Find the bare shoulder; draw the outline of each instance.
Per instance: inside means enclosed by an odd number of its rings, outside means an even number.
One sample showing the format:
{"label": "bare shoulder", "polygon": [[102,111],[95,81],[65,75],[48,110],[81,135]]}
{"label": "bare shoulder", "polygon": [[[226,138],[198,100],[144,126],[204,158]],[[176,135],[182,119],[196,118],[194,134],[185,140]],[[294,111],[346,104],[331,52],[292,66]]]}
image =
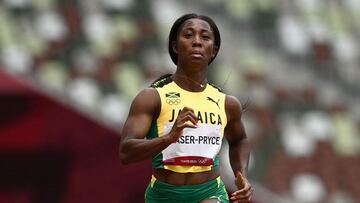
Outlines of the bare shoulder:
{"label": "bare shoulder", "polygon": [[150,88],[146,88],[140,91],[135,98],[136,99],[140,97],[150,98],[154,99],[158,98],[159,95],[158,94],[156,89],[154,88],[148,87]]}
{"label": "bare shoulder", "polygon": [[159,109],[161,104],[160,99],[160,97],[156,89],[154,88],[146,88],[142,90],[141,90],[134,99],[131,105],[130,112],[136,112],[141,111],[149,113],[154,113]]}
{"label": "bare shoulder", "polygon": [[229,120],[236,118],[241,117],[242,107],[241,102],[234,96],[230,95],[226,95],[225,104],[226,113],[228,117]]}

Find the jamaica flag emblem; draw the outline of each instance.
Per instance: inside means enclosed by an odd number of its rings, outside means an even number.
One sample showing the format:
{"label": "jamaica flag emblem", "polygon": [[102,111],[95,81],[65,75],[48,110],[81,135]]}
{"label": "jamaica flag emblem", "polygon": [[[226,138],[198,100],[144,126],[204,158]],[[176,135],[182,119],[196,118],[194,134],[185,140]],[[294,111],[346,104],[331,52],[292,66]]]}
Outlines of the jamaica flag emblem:
{"label": "jamaica flag emblem", "polygon": [[165,94],[165,95],[167,99],[166,98],[166,103],[170,105],[179,105],[177,104],[181,103],[180,97],[180,93],[176,92],[169,92]]}
{"label": "jamaica flag emblem", "polygon": [[174,92],[168,92],[170,93],[166,93],[166,97],[169,98],[179,98],[180,97],[180,93]]}

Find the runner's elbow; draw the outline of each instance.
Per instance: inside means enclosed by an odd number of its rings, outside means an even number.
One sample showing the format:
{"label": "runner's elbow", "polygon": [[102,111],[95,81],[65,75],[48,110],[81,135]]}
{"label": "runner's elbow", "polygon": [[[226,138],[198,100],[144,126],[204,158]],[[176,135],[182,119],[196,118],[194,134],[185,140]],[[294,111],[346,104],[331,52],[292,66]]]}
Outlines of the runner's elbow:
{"label": "runner's elbow", "polygon": [[120,160],[123,165],[127,165],[131,163],[131,158],[130,160],[129,156],[124,153],[120,152],[119,157],[120,155]]}
{"label": "runner's elbow", "polygon": [[124,146],[122,145],[121,144],[119,152],[119,156],[121,163],[125,165],[129,164],[131,159],[130,158],[128,152],[127,154],[125,149],[124,151]]}

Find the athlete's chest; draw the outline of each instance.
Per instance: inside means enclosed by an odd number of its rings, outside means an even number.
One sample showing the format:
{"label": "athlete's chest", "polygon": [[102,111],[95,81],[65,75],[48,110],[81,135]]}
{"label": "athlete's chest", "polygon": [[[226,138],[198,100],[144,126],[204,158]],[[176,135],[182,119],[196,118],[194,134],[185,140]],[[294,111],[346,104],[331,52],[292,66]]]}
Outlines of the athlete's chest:
{"label": "athlete's chest", "polygon": [[189,94],[182,92],[168,91],[170,92],[163,92],[162,99],[162,109],[160,113],[160,117],[166,122],[174,122],[181,111],[185,107],[193,109],[195,115],[200,123],[205,124],[222,125],[224,120],[225,110],[224,100],[225,98],[221,95],[211,94],[206,92],[195,94]]}

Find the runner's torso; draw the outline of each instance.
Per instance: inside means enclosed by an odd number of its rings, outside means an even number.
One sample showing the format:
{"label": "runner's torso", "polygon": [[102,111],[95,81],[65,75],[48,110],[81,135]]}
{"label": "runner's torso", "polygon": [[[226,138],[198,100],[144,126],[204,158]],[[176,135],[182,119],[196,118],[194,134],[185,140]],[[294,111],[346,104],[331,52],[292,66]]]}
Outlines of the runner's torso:
{"label": "runner's torso", "polygon": [[151,129],[147,136],[148,139],[164,136],[170,131],[179,112],[184,107],[189,107],[193,109],[199,121],[199,127],[194,129],[185,128],[182,135],[177,142],[170,145],[160,153],[153,158],[152,163],[154,170],[154,176],[158,179],[165,182],[176,185],[199,184],[215,178],[219,176],[218,167],[219,162],[218,157],[218,153],[221,147],[225,127],[227,122],[225,108],[225,94],[221,92],[218,88],[208,84],[203,92],[190,92],[181,88],[168,76],[157,81],[152,84],[159,94],[161,102],[161,109],[158,118],[153,121]]}

